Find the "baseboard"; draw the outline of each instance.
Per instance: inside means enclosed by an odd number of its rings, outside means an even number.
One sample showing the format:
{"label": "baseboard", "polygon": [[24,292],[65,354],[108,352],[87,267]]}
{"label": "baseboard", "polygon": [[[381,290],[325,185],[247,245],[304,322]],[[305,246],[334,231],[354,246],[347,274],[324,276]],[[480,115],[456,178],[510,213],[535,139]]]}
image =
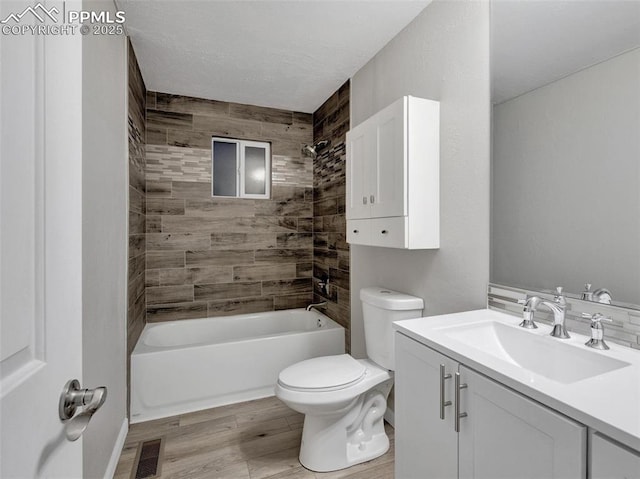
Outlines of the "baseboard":
{"label": "baseboard", "polygon": [[123,421],[122,425],[111,455],[105,474],[104,479],[112,479],[115,473],[120,456],[125,442],[128,431],[128,419],[126,416]]}
{"label": "baseboard", "polygon": [[393,410],[389,408],[387,408],[384,415],[384,418],[388,424],[389,423],[395,430],[395,415]]}

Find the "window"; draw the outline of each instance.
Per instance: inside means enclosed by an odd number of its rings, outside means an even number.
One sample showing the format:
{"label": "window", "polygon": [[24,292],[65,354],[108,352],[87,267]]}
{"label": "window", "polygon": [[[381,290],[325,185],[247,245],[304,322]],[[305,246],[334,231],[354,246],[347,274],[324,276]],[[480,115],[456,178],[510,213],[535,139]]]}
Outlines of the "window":
{"label": "window", "polygon": [[212,196],[217,197],[260,198],[270,199],[271,173],[271,159],[270,144],[266,142],[251,141],[212,137]]}

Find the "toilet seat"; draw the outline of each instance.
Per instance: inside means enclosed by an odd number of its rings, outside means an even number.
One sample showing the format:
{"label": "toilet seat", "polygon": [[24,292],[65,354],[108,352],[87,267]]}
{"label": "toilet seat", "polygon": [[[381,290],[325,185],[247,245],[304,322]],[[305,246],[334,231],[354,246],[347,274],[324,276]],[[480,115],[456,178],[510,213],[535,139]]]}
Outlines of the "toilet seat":
{"label": "toilet seat", "polygon": [[333,391],[347,388],[361,381],[366,373],[366,367],[348,354],[313,358],[297,363],[281,371],[278,378],[279,385],[291,390],[314,392]]}

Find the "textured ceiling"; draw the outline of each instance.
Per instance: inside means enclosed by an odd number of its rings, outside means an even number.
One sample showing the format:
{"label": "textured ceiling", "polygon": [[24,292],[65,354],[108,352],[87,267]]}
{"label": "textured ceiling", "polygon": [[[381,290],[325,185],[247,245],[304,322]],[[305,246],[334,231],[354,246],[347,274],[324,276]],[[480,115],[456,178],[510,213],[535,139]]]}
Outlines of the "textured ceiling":
{"label": "textured ceiling", "polygon": [[414,0],[368,1],[362,0],[216,1],[165,1],[117,0],[118,7],[126,11],[126,26],[134,47],[147,88],[156,91],[307,112],[312,112],[427,6],[430,0]]}
{"label": "textured ceiling", "polygon": [[492,94],[494,103],[499,103],[527,92],[636,47],[640,46],[640,0],[619,1],[615,0],[571,0],[567,1],[551,0],[493,0],[492,5]]}

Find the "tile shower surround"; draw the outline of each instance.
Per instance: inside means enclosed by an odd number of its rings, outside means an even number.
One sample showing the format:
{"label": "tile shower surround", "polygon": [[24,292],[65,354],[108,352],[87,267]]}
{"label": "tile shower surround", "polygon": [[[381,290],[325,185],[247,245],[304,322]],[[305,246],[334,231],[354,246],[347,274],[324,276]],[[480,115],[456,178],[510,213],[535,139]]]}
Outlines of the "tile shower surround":
{"label": "tile shower surround", "polygon": [[129,55],[128,60],[128,108],[129,190],[128,284],[127,339],[127,349],[129,356],[141,333],[145,323],[145,309],[146,305],[145,284],[145,152],[145,102],[146,90],[133,48],[129,41],[128,48]]}
{"label": "tile shower surround", "polygon": [[[313,113],[313,143],[329,139],[330,145],[322,150],[314,162],[313,215],[313,268],[314,302],[328,301],[327,315],[342,325],[345,329],[347,351],[350,352],[350,307],[349,246],[346,240],[345,201],[346,183],[346,134],[350,126],[349,106],[350,82],[347,81]],[[318,283],[329,278],[328,292],[321,290]]]}
{"label": "tile shower surround", "polygon": [[[148,92],[146,116],[147,139],[146,150],[146,317],[149,322],[266,311],[307,306],[312,298],[313,224],[313,167],[311,159],[301,158],[301,146],[312,142],[312,115],[302,113],[152,92]],[[270,141],[272,145],[272,199],[266,200],[211,198],[211,136]]]}

